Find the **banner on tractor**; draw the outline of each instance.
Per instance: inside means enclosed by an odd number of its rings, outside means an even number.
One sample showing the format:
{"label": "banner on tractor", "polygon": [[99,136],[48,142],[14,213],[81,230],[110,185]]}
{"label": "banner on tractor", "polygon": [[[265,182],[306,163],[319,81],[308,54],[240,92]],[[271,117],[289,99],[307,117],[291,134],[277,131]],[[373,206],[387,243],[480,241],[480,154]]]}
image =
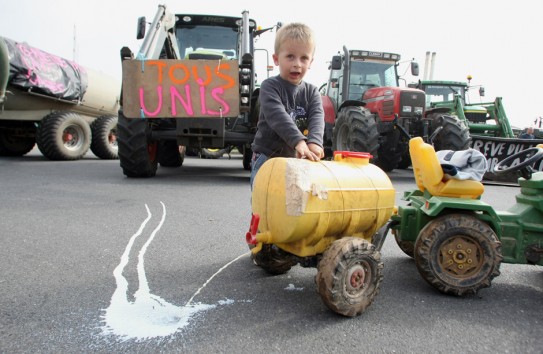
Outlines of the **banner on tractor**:
{"label": "banner on tractor", "polygon": [[123,112],[126,117],[133,118],[146,118],[223,117],[235,117],[239,115],[240,96],[239,91],[239,67],[237,61],[233,60],[163,60],[123,60]]}
{"label": "banner on tractor", "polygon": [[[504,182],[512,182],[516,183],[518,179],[518,175],[515,173],[507,173],[503,175],[496,175],[493,171],[494,167],[500,162],[506,158],[521,151],[537,146],[539,144],[543,144],[543,139],[527,139],[505,138],[492,137],[472,135],[472,140],[471,147],[481,152],[487,158],[487,170],[483,178],[485,180]],[[543,171],[543,160],[541,160],[532,167],[536,171]],[[517,160],[519,161],[512,161],[511,166],[517,165],[523,161]]]}

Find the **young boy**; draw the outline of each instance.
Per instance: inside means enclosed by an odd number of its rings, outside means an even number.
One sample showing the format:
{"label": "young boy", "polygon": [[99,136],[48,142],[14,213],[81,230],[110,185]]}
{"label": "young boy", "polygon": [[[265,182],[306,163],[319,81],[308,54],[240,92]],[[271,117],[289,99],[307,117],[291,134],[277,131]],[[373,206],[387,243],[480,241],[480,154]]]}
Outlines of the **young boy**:
{"label": "young boy", "polygon": [[312,161],[318,161],[324,157],[323,143],[324,125],[324,116],[321,98],[317,87],[302,80],[313,61],[315,47],[313,32],[309,27],[300,23],[291,23],[280,28],[277,32],[275,41],[273,59],[275,65],[279,67],[279,75],[262,81],[259,98],[260,102],[260,113],[257,132],[252,146],[251,189],[257,171],[267,159],[275,157],[287,157],[306,158]]}

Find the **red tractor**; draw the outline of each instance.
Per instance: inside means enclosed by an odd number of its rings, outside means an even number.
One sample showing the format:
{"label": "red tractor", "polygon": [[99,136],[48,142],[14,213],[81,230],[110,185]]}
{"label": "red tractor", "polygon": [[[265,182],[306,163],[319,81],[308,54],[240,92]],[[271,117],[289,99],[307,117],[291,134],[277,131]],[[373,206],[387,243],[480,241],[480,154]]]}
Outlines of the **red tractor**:
{"label": "red tractor", "polygon": [[[329,156],[334,151],[350,151],[369,152],[373,157],[373,162],[387,172],[397,168],[407,168],[410,164],[408,145],[410,138],[420,136],[427,142],[432,142],[436,150],[463,150],[469,148],[470,144],[469,128],[456,117],[439,113],[425,113],[426,96],[423,90],[399,86],[399,76],[397,70],[400,59],[400,54],[362,50],[349,50],[343,46],[344,54],[334,55],[330,68],[330,76],[325,93],[322,97],[325,115],[325,150]],[[418,76],[418,63],[410,62],[412,76]]]}

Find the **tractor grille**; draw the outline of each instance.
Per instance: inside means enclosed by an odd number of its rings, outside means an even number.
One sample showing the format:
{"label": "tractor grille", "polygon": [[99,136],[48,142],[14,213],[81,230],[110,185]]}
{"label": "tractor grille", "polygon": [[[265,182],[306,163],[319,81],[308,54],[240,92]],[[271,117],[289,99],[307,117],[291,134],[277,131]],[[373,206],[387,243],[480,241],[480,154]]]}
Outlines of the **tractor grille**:
{"label": "tractor grille", "polygon": [[394,113],[394,100],[390,99],[392,100],[385,100],[383,103],[382,110],[383,108],[383,116],[392,116]]}
{"label": "tractor grille", "polygon": [[487,115],[486,112],[465,112],[466,119],[471,122],[476,123],[485,123],[487,119]]}
{"label": "tractor grille", "polygon": [[[425,107],[425,92],[409,91],[403,91],[400,96],[400,108],[399,106],[400,111],[399,113],[401,117],[415,117],[415,107]],[[403,110],[403,107],[412,107],[410,112]]]}

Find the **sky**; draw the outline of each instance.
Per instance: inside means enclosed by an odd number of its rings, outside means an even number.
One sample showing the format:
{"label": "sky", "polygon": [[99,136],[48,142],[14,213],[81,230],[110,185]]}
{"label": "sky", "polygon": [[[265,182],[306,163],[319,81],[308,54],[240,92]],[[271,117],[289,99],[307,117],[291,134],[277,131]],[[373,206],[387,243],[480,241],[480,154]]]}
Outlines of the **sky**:
{"label": "sky", "polygon": [[[304,22],[314,30],[317,45],[313,64],[305,80],[320,87],[329,77],[328,65],[332,57],[345,46],[349,49],[361,49],[399,53],[406,62],[413,59],[420,65],[420,77],[410,77],[407,62],[398,67],[407,84],[423,78],[426,52],[436,52],[433,78],[437,80],[465,81],[468,74],[473,77],[471,84],[485,86],[485,97],[480,98],[477,89],[471,90],[469,98],[471,103],[494,101],[495,97],[501,97],[511,124],[520,128],[532,125],[535,119],[543,115],[542,99],[543,95],[542,44],[543,30],[540,23],[541,11],[539,1],[471,0],[440,1],[424,0],[353,1],[349,0],[320,4],[310,1],[280,0],[268,1],[246,0],[199,0],[191,1],[119,0],[95,0],[86,2],[71,0],[3,0],[0,15],[0,36],[23,42],[47,52],[70,60],[121,80],[120,48],[127,45],[136,53],[142,43],[136,39],[137,18],[144,15],[151,23],[159,4],[164,4],[174,13],[240,16],[244,9],[263,29],[279,23]],[[256,46],[267,50],[271,56],[275,31],[262,34]],[[265,67],[265,51],[256,56],[257,66]],[[278,71],[274,69],[270,75],[277,75]],[[265,70],[259,76],[264,79]]]}

